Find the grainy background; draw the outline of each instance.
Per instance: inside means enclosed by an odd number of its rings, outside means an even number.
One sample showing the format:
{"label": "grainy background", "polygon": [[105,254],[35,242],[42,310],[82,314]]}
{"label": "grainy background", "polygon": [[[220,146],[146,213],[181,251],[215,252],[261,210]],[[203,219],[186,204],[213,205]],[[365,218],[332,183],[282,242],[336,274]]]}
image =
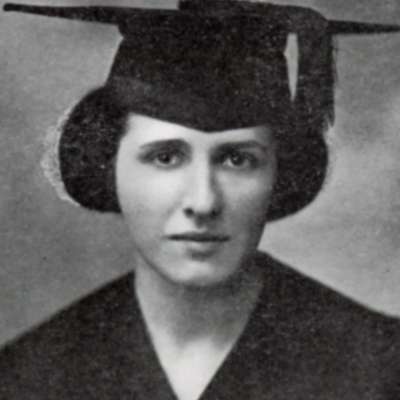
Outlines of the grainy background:
{"label": "grainy background", "polygon": [[[117,216],[91,213],[59,200],[43,176],[40,166],[43,142],[46,130],[55,123],[62,112],[90,89],[101,84],[105,79],[120,36],[113,27],[17,14],[0,13],[0,254],[0,343],[7,341],[99,285],[131,268],[129,236],[121,218]],[[400,34],[369,37],[340,38],[338,58],[337,122],[328,135],[331,148],[331,169],[325,190],[314,204],[297,216],[267,227],[261,247],[306,273],[374,308],[393,314],[400,315],[400,162]],[[382,22],[400,22],[400,2],[396,0],[292,0],[282,1],[274,2],[313,6],[330,17]],[[112,5],[174,5],[174,0],[115,0]],[[64,1],[46,0],[50,5],[70,5],[111,4],[106,1]],[[46,1],[31,0],[32,4],[42,4]]]}

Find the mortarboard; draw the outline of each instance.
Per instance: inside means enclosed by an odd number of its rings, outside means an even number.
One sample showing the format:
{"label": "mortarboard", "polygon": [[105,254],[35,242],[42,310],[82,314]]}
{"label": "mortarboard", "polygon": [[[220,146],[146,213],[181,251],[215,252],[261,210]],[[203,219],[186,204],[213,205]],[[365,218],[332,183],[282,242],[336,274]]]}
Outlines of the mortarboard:
{"label": "mortarboard", "polygon": [[[268,219],[278,219],[298,211],[313,200],[322,186],[327,159],[322,135],[328,124],[333,122],[335,77],[334,40],[335,35],[370,34],[400,32],[400,26],[329,20],[311,8],[236,0],[180,0],[177,10],[116,7],[52,7],[15,4],[6,4],[3,10],[24,12],[54,17],[116,25],[123,36],[107,79],[100,89],[102,96],[117,99],[124,109],[207,132],[218,131],[265,124],[274,124],[282,148],[278,156],[279,174]],[[95,146],[90,146],[93,152],[90,162],[78,155],[60,152],[60,159],[67,167],[61,169],[63,181],[69,194],[83,206],[101,211],[119,211],[113,180],[108,177],[108,168],[98,169],[99,161],[112,165],[113,152],[108,148],[107,155],[98,153]],[[291,96],[285,51],[289,34],[297,35],[298,61],[295,94]],[[74,142],[76,133],[63,136],[67,147]]]}
{"label": "mortarboard", "polygon": [[[54,17],[117,25],[123,37],[105,86],[133,111],[206,131],[215,131],[262,124],[272,119],[287,118],[288,111],[293,110],[303,121],[323,125],[333,120],[334,108],[334,62],[332,37],[339,34],[368,34],[400,31],[400,26],[362,23],[346,21],[329,21],[312,9],[301,7],[228,0],[181,0],[176,10],[94,6],[84,7],[52,7],[17,4],[5,4],[4,10],[30,13]],[[297,85],[295,97],[291,100],[286,59],[284,53],[289,33],[297,35],[299,52]]]}

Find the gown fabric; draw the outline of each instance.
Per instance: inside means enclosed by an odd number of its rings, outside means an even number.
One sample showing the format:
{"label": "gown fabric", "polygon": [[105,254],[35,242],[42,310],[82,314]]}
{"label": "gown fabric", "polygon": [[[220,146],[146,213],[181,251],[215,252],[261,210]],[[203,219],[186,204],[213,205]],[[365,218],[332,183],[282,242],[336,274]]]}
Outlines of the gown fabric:
{"label": "gown fabric", "polygon": [[[257,257],[258,264],[264,271],[264,289],[245,329],[240,338],[202,395],[201,400],[400,400],[400,321],[370,310],[261,253]],[[133,291],[133,274],[131,273],[109,284],[62,311],[52,318],[3,348],[0,353],[0,400],[11,400],[177,400],[160,365],[150,340]]]}

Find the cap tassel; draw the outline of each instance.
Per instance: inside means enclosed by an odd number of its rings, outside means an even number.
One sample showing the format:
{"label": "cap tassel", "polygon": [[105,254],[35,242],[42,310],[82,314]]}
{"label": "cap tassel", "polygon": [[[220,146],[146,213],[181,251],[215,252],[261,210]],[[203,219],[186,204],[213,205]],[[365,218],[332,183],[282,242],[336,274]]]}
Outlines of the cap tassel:
{"label": "cap tassel", "polygon": [[328,125],[333,124],[335,115],[334,98],[337,74],[336,73],[336,50],[334,37],[330,34],[326,34],[315,37],[312,33],[302,32],[298,32],[299,52],[299,59],[296,95],[294,101],[294,105],[300,118],[307,124],[311,122],[316,123],[318,118],[321,129]]}

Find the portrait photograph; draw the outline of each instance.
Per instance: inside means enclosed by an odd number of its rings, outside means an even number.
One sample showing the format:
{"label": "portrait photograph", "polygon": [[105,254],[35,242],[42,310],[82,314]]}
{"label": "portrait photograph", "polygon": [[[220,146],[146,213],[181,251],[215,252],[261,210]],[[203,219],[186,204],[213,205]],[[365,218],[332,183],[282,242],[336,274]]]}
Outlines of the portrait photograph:
{"label": "portrait photograph", "polygon": [[400,3],[396,0],[121,0],[22,0],[0,3],[0,400],[400,400]]}

